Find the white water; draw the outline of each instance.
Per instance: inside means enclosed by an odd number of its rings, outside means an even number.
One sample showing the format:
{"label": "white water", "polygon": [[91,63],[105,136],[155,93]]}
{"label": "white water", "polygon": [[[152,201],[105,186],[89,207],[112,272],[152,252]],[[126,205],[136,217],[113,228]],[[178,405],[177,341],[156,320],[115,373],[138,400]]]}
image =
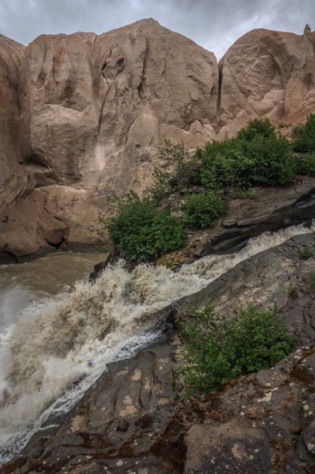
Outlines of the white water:
{"label": "white water", "polygon": [[[0,446],[0,462],[5,462],[24,446],[31,435],[49,415],[69,409],[106,368],[106,364],[116,358],[129,356],[137,349],[156,337],[154,313],[181,297],[197,292],[222,274],[242,261],[262,251],[280,244],[295,235],[315,232],[315,224],[310,228],[294,226],[273,234],[268,233],[250,241],[238,254],[206,257],[182,268],[177,274],[163,267],[138,266],[129,274],[120,265],[106,269],[94,284],[84,281],[78,281],[72,291],[48,297],[46,292],[35,293],[27,286],[14,286],[6,285],[0,300]],[[5,280],[7,268],[0,268],[0,282]]]}

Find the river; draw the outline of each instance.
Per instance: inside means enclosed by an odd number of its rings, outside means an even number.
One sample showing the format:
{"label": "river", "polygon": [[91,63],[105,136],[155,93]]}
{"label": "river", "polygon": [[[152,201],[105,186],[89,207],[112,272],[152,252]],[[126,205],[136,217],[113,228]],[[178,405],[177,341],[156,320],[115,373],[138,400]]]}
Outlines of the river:
{"label": "river", "polygon": [[156,322],[153,316],[157,311],[184,296],[195,293],[240,262],[264,250],[279,245],[295,235],[315,232],[315,224],[311,227],[296,226],[274,233],[267,233],[250,241],[240,252],[230,255],[208,256],[182,267],[177,274],[161,266],[139,265],[129,274],[120,262],[114,268],[107,268],[93,284],[86,277],[95,263],[101,260],[101,255],[83,255],[72,253],[54,253],[37,260],[19,265],[0,265],[0,463],[7,462],[23,448],[32,434],[50,417],[68,411],[106,368],[106,364],[115,359],[130,357],[135,351],[157,338]]}

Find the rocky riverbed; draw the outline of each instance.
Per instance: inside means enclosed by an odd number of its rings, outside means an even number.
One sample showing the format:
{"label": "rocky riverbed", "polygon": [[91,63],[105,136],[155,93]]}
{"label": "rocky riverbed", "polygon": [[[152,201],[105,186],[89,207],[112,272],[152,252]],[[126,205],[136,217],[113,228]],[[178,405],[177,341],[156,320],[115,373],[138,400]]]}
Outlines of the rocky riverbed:
{"label": "rocky riverbed", "polygon": [[[303,255],[315,253],[315,234],[307,234],[292,238],[284,244],[261,253],[241,263],[194,296],[193,300],[199,307],[209,302],[220,311],[233,315],[235,307],[251,302],[268,306],[275,303],[280,307],[289,329],[300,337],[296,351],[273,368],[231,380],[218,393],[190,398],[186,397],[177,369],[182,362],[180,352],[181,343],[176,331],[172,331],[166,341],[142,351],[132,359],[109,364],[109,368],[90,389],[79,404],[53,428],[48,428],[34,436],[22,454],[2,468],[3,474],[29,474],[38,472],[79,474],[84,473],[222,473],[313,473],[315,469],[315,347],[314,343],[315,323],[314,257],[303,259]],[[191,302],[191,296],[177,302],[173,315],[175,322]],[[164,310],[164,316],[170,313],[170,307]]]}

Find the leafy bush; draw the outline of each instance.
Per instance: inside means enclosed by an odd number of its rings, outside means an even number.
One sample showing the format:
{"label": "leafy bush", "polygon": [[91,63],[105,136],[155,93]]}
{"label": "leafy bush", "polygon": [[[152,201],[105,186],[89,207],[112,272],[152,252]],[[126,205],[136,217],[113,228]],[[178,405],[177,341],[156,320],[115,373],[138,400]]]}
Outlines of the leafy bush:
{"label": "leafy bush", "polygon": [[175,250],[181,247],[185,241],[185,234],[182,223],[178,218],[174,217],[166,210],[159,211],[154,206],[151,201],[144,199],[140,199],[135,193],[131,192],[118,202],[117,214],[107,221],[107,227],[110,239],[114,245],[121,253],[124,258],[135,261],[143,261],[153,259],[168,251]]}
{"label": "leafy bush", "polygon": [[243,142],[243,152],[251,164],[250,168],[247,171],[248,178],[251,184],[260,184],[269,186],[280,185],[288,185],[294,181],[296,171],[294,159],[291,152],[289,143],[285,137],[279,136],[262,137],[258,135],[250,141]]}
{"label": "leafy bush", "polygon": [[307,275],[306,279],[310,285],[313,291],[314,290],[315,292],[315,272],[309,272]]}
{"label": "leafy bush", "polygon": [[296,174],[298,175],[302,175],[315,176],[315,152],[311,153],[307,153],[304,155],[295,157],[296,170]]}
{"label": "leafy bush", "polygon": [[247,189],[254,184],[271,185],[286,185],[294,181],[296,164],[291,152],[289,143],[287,139],[276,133],[275,129],[267,119],[255,119],[237,134],[237,138],[227,140],[223,142],[214,142],[206,144],[204,149],[198,150],[196,156],[202,160],[202,166],[194,181],[209,189],[216,189],[223,186],[230,190],[234,188],[241,189]]}
{"label": "leafy bush", "polygon": [[315,114],[311,114],[305,123],[298,126],[294,129],[293,136],[293,140],[292,147],[294,151],[302,153],[315,152]]}
{"label": "leafy bush", "polygon": [[192,176],[194,159],[190,155],[183,142],[175,144],[168,140],[164,140],[163,145],[159,147],[157,156],[161,164],[160,167],[154,168],[153,174],[154,182],[152,186],[146,190],[146,195],[153,203],[157,207],[164,204],[167,199],[172,193],[177,192],[181,193],[183,189],[190,185]]}
{"label": "leafy bush", "polygon": [[258,137],[268,139],[273,138],[273,139],[277,138],[276,132],[274,127],[268,119],[264,118],[257,118],[248,122],[248,124],[238,132],[237,137],[240,140],[251,141]]}
{"label": "leafy bush", "polygon": [[195,320],[191,323],[183,323],[183,331],[187,341],[184,350],[186,364],[182,370],[187,391],[191,393],[213,391],[230,379],[238,376],[270,367],[287,355],[293,347],[295,342],[293,337],[289,335],[276,307],[263,310],[251,305],[246,308],[240,309],[235,319],[219,318],[211,306],[206,306],[202,312],[193,311]]}
{"label": "leafy bush", "polygon": [[192,161],[188,151],[182,141],[176,144],[173,143],[169,140],[164,140],[163,146],[159,148],[158,153],[158,157],[161,161],[165,163],[166,167],[169,168],[168,174],[169,176],[169,183],[171,187],[176,189],[180,191],[185,186],[189,185],[190,178]]}
{"label": "leafy bush", "polygon": [[307,260],[312,257],[314,256],[313,253],[312,249],[311,249],[308,247],[297,247],[297,255],[300,260]]}
{"label": "leafy bush", "polygon": [[223,142],[214,142],[206,144],[203,150],[197,150],[197,157],[202,159],[202,166],[199,171],[199,180],[195,176],[195,181],[198,182],[208,189],[216,189],[224,187],[230,190],[234,188],[248,188],[250,181],[248,178],[248,171],[253,165],[252,161],[248,159],[244,152],[242,144],[238,139],[231,139]]}
{"label": "leafy bush", "polygon": [[193,228],[206,228],[210,226],[220,217],[226,212],[226,206],[222,199],[214,192],[210,191],[208,191],[197,194],[186,195],[185,202],[183,209],[184,213],[183,218],[184,223]]}

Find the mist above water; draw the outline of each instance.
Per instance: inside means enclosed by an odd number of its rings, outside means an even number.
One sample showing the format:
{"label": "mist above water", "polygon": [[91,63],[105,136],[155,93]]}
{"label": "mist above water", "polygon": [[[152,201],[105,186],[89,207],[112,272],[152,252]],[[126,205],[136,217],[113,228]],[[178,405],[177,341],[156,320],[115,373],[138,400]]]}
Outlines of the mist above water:
{"label": "mist above water", "polygon": [[[30,275],[34,270],[34,262],[23,265],[24,277],[12,276],[13,266],[0,269],[0,282],[3,286],[0,303],[0,437],[2,461],[6,461],[25,445],[28,438],[52,412],[68,409],[84,392],[106,368],[106,364],[120,355],[126,357],[156,336],[156,312],[182,297],[199,291],[212,281],[240,262],[264,250],[279,245],[294,235],[315,232],[315,224],[313,228],[294,226],[273,234],[268,233],[250,241],[246,247],[236,254],[220,256],[209,256],[182,267],[177,274],[161,266],[139,265],[130,274],[119,264],[112,268],[107,268],[94,284],[84,280],[76,282],[70,292],[71,282],[63,283],[66,293],[59,287],[53,297]],[[36,261],[38,274],[42,265],[47,267],[46,260]],[[61,268],[65,267],[64,259],[60,259]],[[60,271],[56,264],[56,281]],[[54,278],[51,271],[46,278]],[[77,266],[69,260],[66,264]]]}

